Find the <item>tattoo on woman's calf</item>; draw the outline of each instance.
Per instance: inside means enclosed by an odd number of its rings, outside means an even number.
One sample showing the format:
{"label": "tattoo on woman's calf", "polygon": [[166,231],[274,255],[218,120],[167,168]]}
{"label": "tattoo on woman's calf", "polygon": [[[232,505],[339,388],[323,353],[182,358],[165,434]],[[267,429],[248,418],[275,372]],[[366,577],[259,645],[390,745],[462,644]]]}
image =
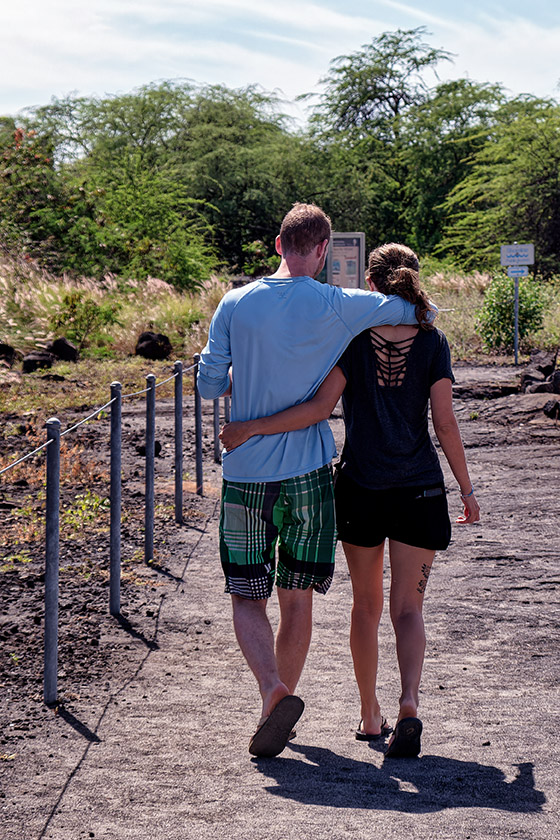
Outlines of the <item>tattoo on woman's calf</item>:
{"label": "tattoo on woman's calf", "polygon": [[422,573],[423,577],[419,582],[417,587],[417,591],[422,595],[425,591],[426,587],[429,576],[430,575],[431,567],[423,563],[422,569]]}

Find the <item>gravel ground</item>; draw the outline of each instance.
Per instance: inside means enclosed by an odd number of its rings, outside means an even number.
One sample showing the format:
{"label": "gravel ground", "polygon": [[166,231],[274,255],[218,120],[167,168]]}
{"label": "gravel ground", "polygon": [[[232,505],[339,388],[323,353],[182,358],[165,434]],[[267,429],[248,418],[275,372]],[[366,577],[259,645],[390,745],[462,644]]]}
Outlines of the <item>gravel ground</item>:
{"label": "gravel ground", "polygon": [[[360,713],[348,646],[350,584],[341,551],[331,592],[315,601],[314,638],[299,691],[307,705],[295,739],[277,759],[251,759],[246,748],[259,714],[256,687],[237,648],[217,557],[219,468],[212,463],[211,416],[205,411],[205,497],[194,495],[191,476],[185,479],[185,524],[173,523],[171,406],[158,406],[158,437],[164,447],[156,465],[156,556],[153,564],[142,563],[143,459],[136,453],[143,422],[143,408],[130,409],[125,419],[122,617],[108,616],[107,512],[102,505],[90,521],[87,508],[67,518],[61,548],[59,702],[49,709],[42,702],[43,549],[40,528],[42,502],[38,466],[1,484],[2,548],[0,646],[0,834],[8,840],[75,840],[92,837],[108,840],[202,840],[375,838],[547,840],[557,836],[558,766],[554,748],[558,726],[558,504],[560,427],[541,413],[548,396],[511,393],[517,381],[512,368],[475,368],[457,367],[456,408],[483,514],[480,525],[456,530],[449,550],[436,558],[426,597],[427,652],[419,711],[425,725],[420,759],[384,761],[381,747],[353,740]],[[86,474],[89,492],[104,499],[107,485],[106,423],[86,425],[69,459],[81,469],[67,469],[62,500],[72,510]],[[392,631],[386,612],[381,627],[380,696],[384,713],[394,721],[399,690]],[[186,464],[192,464],[192,417],[186,418]],[[451,511],[460,513],[459,499],[447,470]],[[336,415],[331,422],[339,443],[342,437],[342,420]],[[5,447],[26,448],[12,436]],[[278,616],[274,598],[269,609],[274,623]]]}

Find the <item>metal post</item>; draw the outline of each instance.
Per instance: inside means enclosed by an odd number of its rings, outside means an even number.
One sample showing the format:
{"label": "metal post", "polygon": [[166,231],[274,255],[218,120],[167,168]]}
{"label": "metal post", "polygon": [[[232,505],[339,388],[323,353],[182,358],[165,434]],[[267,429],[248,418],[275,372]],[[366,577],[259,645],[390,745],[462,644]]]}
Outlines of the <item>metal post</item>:
{"label": "metal post", "polygon": [[514,280],[515,293],[514,302],[514,362],[516,366],[518,363],[519,333],[519,278],[516,276]]}
{"label": "metal post", "polygon": [[220,399],[216,398],[213,402],[213,418],[214,440],[214,461],[219,464],[221,460],[221,447],[219,438],[220,428]]}
{"label": "metal post", "polygon": [[146,393],[146,434],[145,443],[146,449],[145,488],[145,527],[144,558],[145,562],[151,562],[153,557],[154,515],[154,485],[155,463],[155,405],[156,391],[155,387],[156,377],[152,374],[147,374],[146,379],[148,389]]}
{"label": "metal post", "polygon": [[45,618],[44,641],[44,703],[49,704],[55,703],[57,699],[58,645],[59,537],[60,483],[60,421],[56,418],[51,418],[46,422],[47,440],[52,441],[47,448],[46,459],[46,555],[45,582]]}
{"label": "metal post", "polygon": [[229,423],[230,421],[230,413],[231,399],[229,396],[225,396],[227,397],[224,397],[224,419],[225,423]]}
{"label": "metal post", "polygon": [[116,381],[111,384],[111,420],[110,443],[110,595],[109,606],[111,615],[116,616],[120,614],[121,549],[121,519],[122,477],[122,384]]}
{"label": "metal post", "polygon": [[175,522],[182,525],[183,519],[183,366],[181,361],[176,361],[174,365],[175,376],[174,385],[175,432]]}
{"label": "metal post", "polygon": [[203,461],[202,454],[202,410],[201,399],[197,384],[197,377],[200,358],[200,354],[195,354],[193,358],[195,362],[194,373],[194,392],[195,414],[195,439],[196,461],[196,493],[201,496],[203,495],[203,472],[202,465]]}

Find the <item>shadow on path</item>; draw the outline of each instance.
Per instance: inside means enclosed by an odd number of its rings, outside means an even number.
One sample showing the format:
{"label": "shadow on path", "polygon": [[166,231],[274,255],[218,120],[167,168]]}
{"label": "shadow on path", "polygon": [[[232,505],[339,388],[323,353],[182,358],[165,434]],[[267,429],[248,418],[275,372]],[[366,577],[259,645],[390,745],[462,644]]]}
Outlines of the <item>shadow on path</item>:
{"label": "shadow on path", "polygon": [[[134,628],[134,627],[128,619],[121,614],[116,617],[116,622],[133,638],[140,640],[149,650],[159,650],[159,643],[155,639],[147,639],[145,635],[140,631]],[[161,603],[160,608],[161,610]]]}
{"label": "shadow on path", "polygon": [[[87,761],[88,754],[92,746],[102,742],[97,733],[105,719],[115,699],[124,693],[129,685],[133,683],[143,669],[153,652],[159,650],[158,635],[162,608],[166,600],[165,596],[161,597],[156,617],[153,638],[149,639],[140,631],[135,628],[128,619],[121,615],[116,617],[117,622],[125,632],[142,641],[147,649],[132,674],[125,678],[120,688],[109,696],[99,715],[95,728],[92,730],[68,712],[64,714],[59,710],[60,716],[80,734],[86,739],[87,743],[82,753],[74,767],[70,772],[36,840],[43,840],[55,817],[69,787],[76,776],[82,769]],[[202,538],[206,534],[208,526],[215,516],[218,502],[215,503],[211,514],[206,520],[200,535],[195,544],[188,553],[177,587],[180,585],[191,558],[196,551]]]}
{"label": "shadow on path", "polygon": [[386,759],[380,767],[366,761],[358,761],[338,755],[330,750],[291,743],[288,748],[303,755],[307,761],[286,757],[254,760],[259,772],[275,780],[277,785],[266,788],[270,794],[306,804],[344,808],[378,810],[391,810],[409,813],[428,813],[453,808],[483,807],[518,813],[540,812],[546,799],[543,793],[535,789],[532,763],[528,762],[516,765],[518,772],[514,780],[507,783],[504,773],[498,768],[478,763],[427,755],[417,759]]}
{"label": "shadow on path", "polygon": [[57,707],[57,716],[70,725],[75,731],[91,743],[100,743],[101,740],[97,734],[90,729],[70,712],[60,703]]}

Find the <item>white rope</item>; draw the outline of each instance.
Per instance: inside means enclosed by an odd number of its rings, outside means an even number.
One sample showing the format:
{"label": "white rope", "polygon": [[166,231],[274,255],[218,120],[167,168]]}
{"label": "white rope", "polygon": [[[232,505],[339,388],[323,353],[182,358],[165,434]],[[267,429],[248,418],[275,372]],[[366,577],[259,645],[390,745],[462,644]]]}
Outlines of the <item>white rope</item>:
{"label": "white rope", "polygon": [[80,426],[98,415],[102,411],[109,406],[114,402],[115,402],[116,398],[113,398],[103,406],[99,408],[87,417],[77,423],[73,426],[61,433],[61,438],[62,437],[78,428]]}
{"label": "white rope", "polygon": [[52,443],[52,439],[51,439],[44,443],[36,449],[7,466],[0,470],[0,475],[5,472],[6,472],[34,455]]}
{"label": "white rope", "polygon": [[165,384],[170,381],[174,379],[178,376],[178,373],[174,373],[173,375],[162,381],[158,383],[156,383],[154,387],[158,387]]}
{"label": "white rope", "polygon": [[[112,398],[109,402],[97,409],[91,414],[68,429],[61,433],[60,438],[68,434],[95,417],[102,411],[110,406],[117,398]],[[4,468],[0,469],[0,475],[15,467],[39,452],[53,442],[49,440],[36,449]],[[157,388],[161,385],[165,384],[178,376],[178,371],[166,379],[147,388],[121,396],[121,400],[146,393],[153,387]],[[197,366],[197,362],[181,372],[185,373],[191,371]]]}
{"label": "white rope", "polygon": [[124,399],[146,393],[150,390],[151,390],[151,385],[150,387],[134,392],[128,394],[122,395],[122,399]]}

